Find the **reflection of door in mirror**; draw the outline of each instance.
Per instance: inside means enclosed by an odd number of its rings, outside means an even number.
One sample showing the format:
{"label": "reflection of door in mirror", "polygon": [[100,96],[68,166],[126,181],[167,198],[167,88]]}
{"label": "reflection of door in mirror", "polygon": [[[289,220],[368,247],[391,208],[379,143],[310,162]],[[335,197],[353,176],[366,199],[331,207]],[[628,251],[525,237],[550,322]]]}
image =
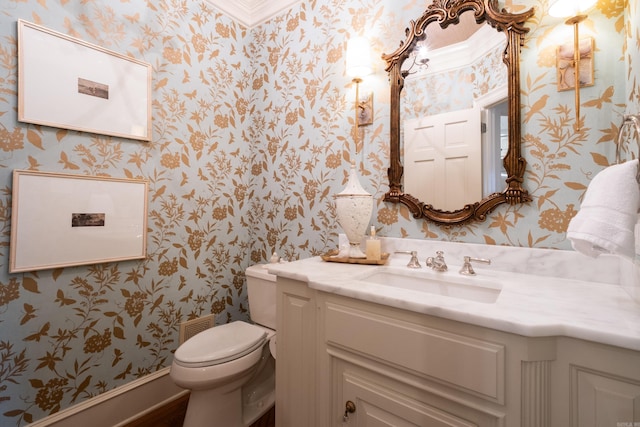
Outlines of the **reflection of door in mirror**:
{"label": "reflection of door in mirror", "polygon": [[[402,65],[406,72],[405,89],[401,94],[401,109],[403,121],[404,192],[441,210],[452,211],[481,200],[485,195],[503,190],[506,176],[501,179],[502,166],[499,141],[495,144],[490,143],[481,132],[480,111],[486,115],[498,112],[488,107],[507,97],[507,70],[501,58],[506,41],[503,35],[486,23],[474,31],[468,39],[433,50],[424,48],[443,38],[449,38],[449,32],[458,26],[432,32],[424,41],[419,43],[409,59]],[[488,124],[485,118],[481,121],[492,131],[497,128]],[[475,111],[473,118],[460,118]],[[470,13],[461,16],[474,16]]]}
{"label": "reflection of door in mirror", "polygon": [[482,192],[484,198],[501,190],[507,177],[507,174],[503,164],[503,160],[508,151],[508,100],[505,98],[498,102],[483,108],[482,113],[483,130],[482,139],[482,163],[483,167],[482,178]]}
{"label": "reflection of door in mirror", "polygon": [[482,198],[482,181],[478,178],[482,175],[481,139],[478,130],[480,126],[480,108],[472,108],[434,115],[423,118],[406,121],[404,130],[405,148],[404,156],[406,171],[406,191],[422,200],[426,200],[441,209],[451,211]]}

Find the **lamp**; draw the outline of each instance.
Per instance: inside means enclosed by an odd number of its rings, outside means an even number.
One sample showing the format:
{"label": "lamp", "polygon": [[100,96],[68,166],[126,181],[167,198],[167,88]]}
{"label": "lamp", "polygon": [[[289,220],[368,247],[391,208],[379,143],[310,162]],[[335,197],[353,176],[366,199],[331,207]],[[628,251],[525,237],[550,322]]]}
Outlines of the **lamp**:
{"label": "lamp", "polygon": [[565,18],[583,15],[597,3],[597,0],[558,0],[550,6],[549,13],[551,16],[558,17],[565,17]]}
{"label": "lamp", "polygon": [[423,45],[419,48],[414,60],[414,62],[416,62],[422,66],[426,67],[427,66],[430,59],[428,58],[429,51],[427,47]]}
{"label": "lamp", "polygon": [[556,17],[568,18],[564,23],[573,26],[574,40],[574,56],[573,60],[576,121],[579,127],[580,121],[580,73],[579,69],[580,65],[579,26],[580,22],[584,21],[587,17],[586,12],[596,4],[598,0],[557,0],[551,6],[549,10],[550,15]]}
{"label": "lamp", "polygon": [[371,56],[371,51],[368,39],[364,37],[353,37],[347,42],[346,65],[346,71],[348,75],[359,82],[361,82],[363,77],[372,73]]}
{"label": "lamp", "polygon": [[[359,88],[359,84],[363,81],[363,77],[372,73],[371,50],[369,40],[364,37],[353,37],[347,42],[346,63],[346,72],[352,79],[352,81],[355,85],[355,106],[354,139],[357,154],[360,133],[359,128],[365,117],[370,118],[371,114],[372,105],[367,105],[367,102],[360,101]],[[368,97],[369,103],[371,97]],[[365,123],[369,123],[368,119]]]}
{"label": "lamp", "polygon": [[[352,160],[347,185],[339,194],[335,195],[336,203],[336,217],[338,222],[349,240],[349,247],[344,249],[340,248],[339,257],[350,258],[363,258],[367,257],[362,251],[360,246],[371,217],[373,206],[373,197],[362,186],[358,178],[355,162]],[[350,38],[347,44],[346,63],[346,73],[352,77],[356,92],[355,107],[354,139],[357,153],[359,136],[359,123],[361,111],[365,108],[359,100],[359,85],[365,75],[371,74],[372,70],[370,48],[368,39],[360,37]]]}
{"label": "lamp", "polygon": [[[418,49],[415,49],[411,56],[413,57],[413,61],[406,71],[406,75],[422,72],[427,69],[428,69],[430,60],[429,55],[429,51],[428,46],[417,44]],[[416,70],[412,71],[415,66]]]}

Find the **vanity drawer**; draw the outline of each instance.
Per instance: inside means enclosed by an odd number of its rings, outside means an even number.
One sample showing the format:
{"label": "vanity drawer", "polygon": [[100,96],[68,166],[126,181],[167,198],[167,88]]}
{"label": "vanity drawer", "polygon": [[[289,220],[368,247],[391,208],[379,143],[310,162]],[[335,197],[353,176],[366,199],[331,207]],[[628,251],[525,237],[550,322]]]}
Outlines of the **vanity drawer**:
{"label": "vanity drawer", "polygon": [[494,402],[504,404],[505,370],[505,345],[481,340],[428,326],[428,316],[415,316],[415,322],[383,315],[379,313],[327,301],[325,305],[325,332],[327,344],[344,348],[366,357],[384,362],[398,368],[414,372]]}

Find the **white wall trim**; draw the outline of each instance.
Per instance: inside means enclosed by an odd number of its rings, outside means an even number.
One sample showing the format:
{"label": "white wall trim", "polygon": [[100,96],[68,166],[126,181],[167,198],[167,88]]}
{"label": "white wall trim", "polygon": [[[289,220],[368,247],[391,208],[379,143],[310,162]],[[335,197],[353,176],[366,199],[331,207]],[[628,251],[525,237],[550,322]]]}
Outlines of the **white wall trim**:
{"label": "white wall trim", "polygon": [[275,16],[286,9],[301,1],[302,0],[206,0],[211,4],[242,24],[250,28],[262,23]]}
{"label": "white wall trim", "polygon": [[463,41],[428,52],[427,55],[430,61],[428,66],[425,70],[420,70],[408,76],[406,80],[425,77],[423,76],[446,72],[466,67],[478,61],[499,46],[506,45],[506,36],[504,32],[499,32],[487,24],[483,26],[468,39]]}
{"label": "white wall trim", "polygon": [[177,386],[176,386],[169,376],[170,366],[135,380],[109,391],[70,407],[30,424],[29,427],[53,427],[76,426],[111,427],[121,424],[126,421],[132,420],[151,409],[161,406],[190,392]]}

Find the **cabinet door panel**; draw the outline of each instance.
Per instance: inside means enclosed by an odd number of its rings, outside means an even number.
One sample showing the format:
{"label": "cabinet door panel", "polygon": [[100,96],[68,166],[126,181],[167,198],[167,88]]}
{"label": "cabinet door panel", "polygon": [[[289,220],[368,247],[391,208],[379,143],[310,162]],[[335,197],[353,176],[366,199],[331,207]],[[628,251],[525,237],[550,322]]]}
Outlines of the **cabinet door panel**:
{"label": "cabinet door panel", "polygon": [[630,379],[620,378],[601,372],[586,370],[577,367],[573,367],[574,386],[576,399],[574,403],[574,420],[573,425],[577,427],[628,426],[640,425],[640,383]]}
{"label": "cabinet door panel", "polygon": [[[460,335],[418,324],[403,321],[339,304],[327,303],[326,336],[329,343],[353,350],[446,382],[452,386],[477,395],[485,399],[504,404],[505,345]],[[379,338],[385,336],[385,341],[381,343]]]}
{"label": "cabinet door panel", "polygon": [[[332,413],[333,427],[473,427],[493,427],[504,426],[504,414],[489,413],[474,405],[468,406],[461,401],[450,400],[396,381],[393,378],[339,359],[333,358],[333,379],[336,386]],[[355,412],[348,414],[347,421],[343,423],[343,416],[347,400],[355,403],[356,408]]]}

